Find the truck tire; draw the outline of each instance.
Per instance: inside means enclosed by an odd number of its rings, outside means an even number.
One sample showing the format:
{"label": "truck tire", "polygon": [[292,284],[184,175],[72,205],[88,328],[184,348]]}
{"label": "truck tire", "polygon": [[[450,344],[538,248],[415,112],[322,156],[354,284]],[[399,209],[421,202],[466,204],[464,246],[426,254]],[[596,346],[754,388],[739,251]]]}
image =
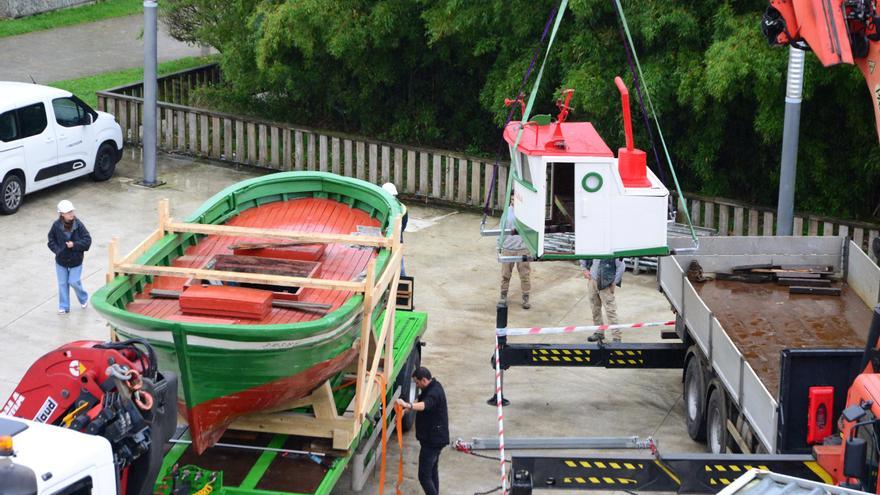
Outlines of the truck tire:
{"label": "truck tire", "polygon": [[700,360],[697,356],[693,356],[688,362],[685,370],[683,395],[685,411],[685,417],[688,434],[695,441],[703,441],[706,437],[706,410],[705,399],[706,395],[705,390],[703,372]]}
{"label": "truck tire", "polygon": [[105,181],[110,179],[114,173],[117,161],[117,157],[118,153],[114,145],[109,142],[105,142],[100,146],[96,155],[93,172],[89,176],[95,181]]}
{"label": "truck tire", "polygon": [[714,387],[709,399],[707,406],[707,431],[706,438],[709,452],[716,454],[722,454],[727,452],[727,448],[729,436],[727,429],[728,414],[724,391],[719,387]]}
{"label": "truck tire", "polygon": [[[401,398],[410,403],[415,402],[418,391],[412,378],[412,374],[420,367],[420,359],[421,345],[417,339],[414,345],[407,362],[402,369],[401,373],[398,377],[398,384],[401,388]],[[415,423],[416,412],[412,410],[405,410],[401,425],[404,432],[411,430]]]}
{"label": "truck tire", "polygon": [[25,190],[23,180],[17,174],[9,173],[0,185],[0,213],[7,215],[13,214],[18,210],[22,203]]}

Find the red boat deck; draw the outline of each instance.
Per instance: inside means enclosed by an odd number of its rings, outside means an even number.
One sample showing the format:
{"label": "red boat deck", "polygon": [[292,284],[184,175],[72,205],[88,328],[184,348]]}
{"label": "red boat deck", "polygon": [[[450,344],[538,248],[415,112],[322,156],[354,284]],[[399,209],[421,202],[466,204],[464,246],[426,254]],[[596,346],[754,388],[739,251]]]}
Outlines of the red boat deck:
{"label": "red boat deck", "polygon": [[[332,200],[313,198],[303,198],[281,202],[277,202],[249,209],[226,223],[226,225],[255,228],[264,228],[304,232],[350,234],[357,231],[358,226],[379,227],[379,221],[371,217],[365,212]],[[182,312],[178,300],[149,298],[149,292],[153,288],[180,291],[184,289],[186,278],[158,276],[127,307],[128,311],[155,318],[190,322],[228,324],[235,323],[248,325],[296,323],[321,318],[320,314],[295,309],[273,308],[266,318],[259,320],[238,320],[225,317],[209,317],[186,315]],[[364,270],[376,251],[372,248],[360,248],[339,244],[329,244],[320,260],[322,265],[319,278],[350,281]],[[174,260],[174,265],[179,267],[202,268],[217,254],[232,254],[231,245],[249,242],[281,242],[264,239],[211,235],[203,238],[198,244],[187,249],[185,255]],[[338,309],[352,296],[353,292],[316,289],[303,289],[300,301],[332,305],[330,311]]]}

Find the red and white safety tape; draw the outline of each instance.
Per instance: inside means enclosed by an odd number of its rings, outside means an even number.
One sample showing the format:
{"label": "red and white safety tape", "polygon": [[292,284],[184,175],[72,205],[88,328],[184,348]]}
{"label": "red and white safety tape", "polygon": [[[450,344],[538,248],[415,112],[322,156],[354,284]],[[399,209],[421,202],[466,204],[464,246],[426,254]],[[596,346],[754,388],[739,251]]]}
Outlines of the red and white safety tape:
{"label": "red and white safety tape", "polygon": [[676,325],[674,319],[673,321],[657,322],[648,322],[628,324],[595,325],[587,326],[544,327],[501,328],[496,328],[496,336],[502,337],[509,336],[558,334],[562,334],[594,331],[592,332],[620,329],[643,328],[651,327],[672,326]]}
{"label": "red and white safety tape", "polygon": [[500,348],[498,339],[496,335],[495,358],[495,377],[496,385],[495,394],[497,407],[498,423],[499,447],[499,453],[501,477],[501,488],[504,495],[508,495],[509,491],[507,476],[504,440],[503,413],[503,403],[500,355]]}

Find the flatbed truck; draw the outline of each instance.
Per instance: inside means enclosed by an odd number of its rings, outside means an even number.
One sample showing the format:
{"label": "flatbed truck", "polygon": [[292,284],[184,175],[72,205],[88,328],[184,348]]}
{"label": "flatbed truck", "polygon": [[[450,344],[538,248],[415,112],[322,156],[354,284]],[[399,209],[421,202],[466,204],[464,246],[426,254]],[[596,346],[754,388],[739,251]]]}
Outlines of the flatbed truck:
{"label": "flatbed truck", "polygon": [[[810,453],[812,445],[824,439],[817,437],[808,442],[808,436],[818,418],[809,424],[811,387],[816,405],[815,387],[832,387],[832,407],[825,412],[825,423],[832,426],[846,404],[848,388],[863,369],[864,351],[877,345],[869,339],[872,310],[880,301],[880,270],[861,249],[844,237],[703,237],[698,252],[660,258],[657,283],[676,314],[676,334],[686,346],[683,364],[683,390],[688,434],[696,441],[706,440],[710,452],[779,453],[791,454]],[[696,261],[705,274],[730,273],[737,267],[763,265],[796,266],[829,266],[841,290],[840,296],[790,295],[787,287],[773,284],[707,280],[703,282],[689,280],[688,269]]]}
{"label": "flatbed truck", "polygon": [[[709,453],[660,455],[587,457],[513,456],[511,470],[514,494],[531,494],[533,489],[652,490],[706,493],[719,491],[749,469],[758,468],[878,494],[877,474],[880,455],[880,374],[880,269],[854,243],[843,237],[703,237],[697,251],[689,250],[658,259],[658,287],[669,301],[675,317],[675,331],[664,332],[664,343],[606,343],[562,344],[510,342],[499,337],[502,369],[514,366],[544,366],[681,369],[687,428],[692,439],[706,441]],[[719,273],[734,274],[746,267],[800,266],[824,267],[833,289],[840,289],[840,296],[789,294],[789,287],[766,282],[713,279]],[[690,240],[670,239],[671,250],[690,247]],[[500,316],[498,328],[506,327],[506,317]]]}

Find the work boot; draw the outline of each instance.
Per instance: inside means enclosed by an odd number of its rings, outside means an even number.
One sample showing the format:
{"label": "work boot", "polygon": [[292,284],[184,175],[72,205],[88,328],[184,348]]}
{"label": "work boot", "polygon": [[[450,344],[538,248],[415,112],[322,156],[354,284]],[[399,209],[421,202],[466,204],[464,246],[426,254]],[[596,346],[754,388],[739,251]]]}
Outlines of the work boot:
{"label": "work boot", "polygon": [[523,294],[522,307],[524,309],[529,310],[531,306],[529,302],[529,295],[527,294]]}
{"label": "work boot", "polygon": [[592,334],[592,335],[587,338],[588,342],[592,342],[603,341],[605,337],[604,332],[597,331]]}
{"label": "work boot", "polygon": [[507,291],[501,291],[501,293],[500,298],[498,302],[498,306],[505,307],[507,307]]}

